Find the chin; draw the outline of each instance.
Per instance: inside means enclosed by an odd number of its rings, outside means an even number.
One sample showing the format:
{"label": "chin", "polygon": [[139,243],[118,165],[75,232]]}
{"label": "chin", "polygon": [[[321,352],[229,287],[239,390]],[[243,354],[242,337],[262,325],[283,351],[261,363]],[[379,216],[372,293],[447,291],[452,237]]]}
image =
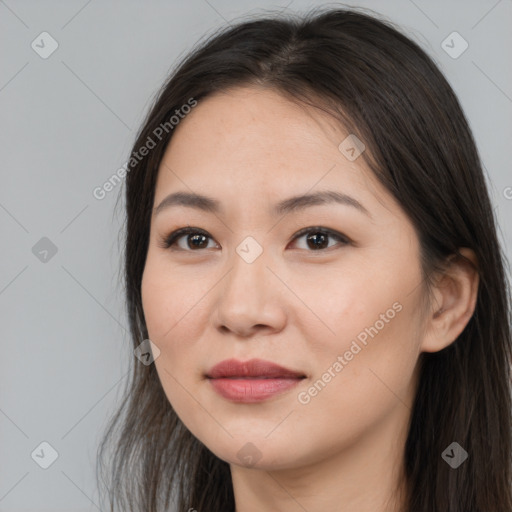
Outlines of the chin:
{"label": "chin", "polygon": [[242,467],[256,469],[272,471],[292,468],[306,462],[307,456],[296,453],[299,443],[282,432],[280,437],[269,438],[267,432],[259,434],[255,433],[250,435],[236,434],[232,432],[233,437],[221,436],[223,440],[197,437],[212,453],[225,462]]}

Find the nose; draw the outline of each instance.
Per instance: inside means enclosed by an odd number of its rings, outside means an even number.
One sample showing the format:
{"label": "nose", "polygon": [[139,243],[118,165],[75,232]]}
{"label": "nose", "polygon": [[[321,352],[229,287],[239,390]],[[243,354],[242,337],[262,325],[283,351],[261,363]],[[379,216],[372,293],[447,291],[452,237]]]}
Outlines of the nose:
{"label": "nose", "polygon": [[238,253],[234,252],[230,262],[232,266],[223,280],[223,285],[217,288],[218,294],[214,317],[215,327],[225,334],[230,332],[245,338],[250,337],[257,333],[264,331],[271,333],[277,332],[283,329],[286,321],[284,292],[286,288],[271,269],[272,265],[264,251],[257,259],[248,264]]}

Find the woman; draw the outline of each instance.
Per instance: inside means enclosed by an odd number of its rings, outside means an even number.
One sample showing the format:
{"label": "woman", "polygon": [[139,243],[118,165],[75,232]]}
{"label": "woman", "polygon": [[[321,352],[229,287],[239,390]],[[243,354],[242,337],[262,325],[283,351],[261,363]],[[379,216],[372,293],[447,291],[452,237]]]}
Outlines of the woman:
{"label": "woman", "polygon": [[221,30],[186,57],[164,86],[138,134],[126,178],[126,215],[125,277],[135,365],[125,401],[113,420],[101,446],[100,461],[114,440],[108,488],[111,510],[241,512],[263,511],[412,512],[511,512],[510,297],[493,212],[472,134],[455,94],[427,54],[388,23],[352,10],[331,9],[293,18],[261,18]]}

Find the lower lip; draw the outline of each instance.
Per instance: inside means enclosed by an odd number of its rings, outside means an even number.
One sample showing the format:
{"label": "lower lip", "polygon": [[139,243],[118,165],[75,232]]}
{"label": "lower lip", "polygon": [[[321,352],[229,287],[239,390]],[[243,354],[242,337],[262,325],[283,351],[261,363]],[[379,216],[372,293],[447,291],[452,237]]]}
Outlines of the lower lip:
{"label": "lower lip", "polygon": [[215,391],[223,397],[234,402],[245,403],[249,403],[260,402],[289,390],[297,385],[303,379],[299,378],[260,378],[246,379],[224,378],[217,378],[215,379],[209,379]]}

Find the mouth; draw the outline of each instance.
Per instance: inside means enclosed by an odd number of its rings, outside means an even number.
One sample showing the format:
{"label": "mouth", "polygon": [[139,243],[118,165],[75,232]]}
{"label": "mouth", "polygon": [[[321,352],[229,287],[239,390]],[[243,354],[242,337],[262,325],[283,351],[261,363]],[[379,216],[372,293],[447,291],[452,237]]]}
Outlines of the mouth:
{"label": "mouth", "polygon": [[224,398],[233,402],[244,403],[260,402],[287,391],[294,387],[307,376],[304,373],[286,368],[271,362],[259,359],[253,359],[243,362],[233,359],[228,359],[214,366],[205,376],[209,381],[216,392]]}

